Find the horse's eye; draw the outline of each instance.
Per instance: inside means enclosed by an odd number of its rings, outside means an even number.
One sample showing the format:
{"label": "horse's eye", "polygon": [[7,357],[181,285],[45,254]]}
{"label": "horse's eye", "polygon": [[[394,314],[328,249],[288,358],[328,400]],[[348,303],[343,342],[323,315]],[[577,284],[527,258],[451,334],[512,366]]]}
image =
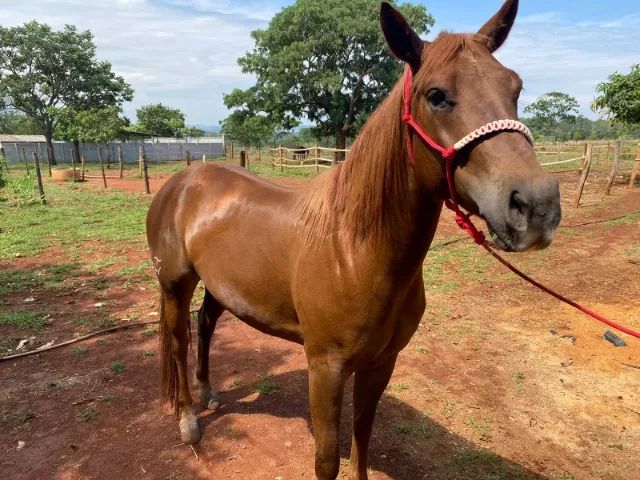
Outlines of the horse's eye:
{"label": "horse's eye", "polygon": [[439,109],[443,109],[450,105],[446,94],[442,91],[438,89],[432,89],[427,93],[427,98],[432,107]]}

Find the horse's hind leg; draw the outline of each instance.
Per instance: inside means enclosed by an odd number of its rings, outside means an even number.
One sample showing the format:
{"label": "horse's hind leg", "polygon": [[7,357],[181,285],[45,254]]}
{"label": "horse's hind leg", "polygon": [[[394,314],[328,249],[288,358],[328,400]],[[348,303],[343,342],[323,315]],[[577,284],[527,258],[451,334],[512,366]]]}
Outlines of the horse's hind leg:
{"label": "horse's hind leg", "polygon": [[224,309],[212,296],[208,291],[205,291],[204,299],[198,314],[198,332],[199,336],[197,354],[196,378],[200,387],[200,398],[202,406],[211,410],[215,410],[219,407],[220,403],[217,392],[212,387],[209,380],[209,356],[210,342],[218,319]]}
{"label": "horse's hind leg", "polygon": [[162,299],[161,312],[161,324],[163,377],[163,394],[176,408],[180,415],[179,425],[183,442],[196,443],[200,438],[200,433],[193,409],[186,371],[188,350],[190,339],[190,314],[189,310],[190,302],[197,280],[191,277],[171,283],[170,289],[161,284]]}

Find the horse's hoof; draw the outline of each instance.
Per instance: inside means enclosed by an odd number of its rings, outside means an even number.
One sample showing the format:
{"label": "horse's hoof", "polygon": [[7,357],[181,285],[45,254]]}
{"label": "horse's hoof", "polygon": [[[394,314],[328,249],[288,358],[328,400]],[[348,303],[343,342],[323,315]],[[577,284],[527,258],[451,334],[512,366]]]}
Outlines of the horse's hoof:
{"label": "horse's hoof", "polygon": [[180,420],[179,425],[181,436],[182,441],[189,444],[195,444],[200,440],[201,436],[197,421],[195,417],[189,418],[184,418]]}
{"label": "horse's hoof", "polygon": [[214,411],[219,408],[221,403],[216,392],[211,389],[207,391],[203,390],[201,394],[201,405],[205,408],[209,410]]}

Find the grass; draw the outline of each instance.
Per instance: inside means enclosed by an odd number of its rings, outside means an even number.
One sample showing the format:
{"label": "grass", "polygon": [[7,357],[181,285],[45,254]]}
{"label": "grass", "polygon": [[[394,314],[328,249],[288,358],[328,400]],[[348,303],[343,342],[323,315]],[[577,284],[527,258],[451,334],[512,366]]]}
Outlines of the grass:
{"label": "grass", "polygon": [[142,356],[145,357],[151,357],[155,356],[155,352],[151,350],[145,350],[142,352]]}
{"label": "grass", "polygon": [[126,242],[141,245],[144,241],[144,222],[150,198],[142,195],[109,191],[105,193],[89,185],[77,184],[69,184],[59,185],[47,182],[45,188],[48,204],[17,204],[8,202],[3,207],[3,227],[5,235],[0,235],[0,259],[8,259],[17,255],[32,256],[42,253],[53,243],[67,251],[71,251],[84,241],[117,242]]}
{"label": "grass", "polygon": [[1,423],[12,421],[20,423],[26,423],[32,419],[37,418],[37,415],[32,411],[29,410],[24,412],[18,413],[12,413],[4,412],[0,413],[0,421]]}
{"label": "grass", "polygon": [[[74,263],[64,263],[56,265],[51,265],[39,270],[12,269],[0,270],[0,295],[18,292],[29,292],[47,289],[47,290],[58,291],[64,289],[62,284],[67,277],[79,275],[78,265]],[[0,235],[0,244],[2,241],[2,235]]]}
{"label": "grass", "polygon": [[79,345],[80,346],[75,346],[72,350],[73,353],[77,355],[79,355],[83,354],[87,352],[87,348],[85,346]]}
{"label": "grass", "polygon": [[437,429],[422,419],[417,420],[396,422],[391,425],[392,432],[401,439],[406,441],[417,438],[427,439],[435,437],[437,434]]}
{"label": "grass", "polygon": [[53,381],[50,381],[46,382],[43,386],[44,389],[51,391],[62,389],[65,385],[65,382],[62,380],[57,380]]}
{"label": "grass", "polygon": [[515,385],[515,389],[518,394],[519,394],[523,393],[524,389],[525,374],[522,372],[516,372],[518,373],[514,374],[513,379]]}
{"label": "grass", "polygon": [[428,288],[435,286],[443,293],[451,293],[457,290],[460,286],[459,280],[453,279],[454,274],[449,270],[449,266],[455,269],[455,277],[465,279],[469,282],[482,282],[492,264],[490,257],[481,253],[475,245],[458,245],[445,249],[429,250],[423,269],[423,279]]}
{"label": "grass", "polygon": [[409,385],[405,383],[399,382],[401,383],[391,384],[387,385],[387,390],[393,392],[401,392],[406,390],[409,389]]}
{"label": "grass", "polygon": [[98,401],[104,403],[110,402],[116,399],[117,398],[116,394],[110,392],[98,398]]}
{"label": "grass", "polygon": [[125,368],[124,362],[122,360],[118,360],[111,363],[109,369],[114,373],[119,374],[123,372]]}
{"label": "grass", "polygon": [[470,419],[463,422],[468,426],[477,432],[479,436],[480,441],[487,442],[492,442],[492,434],[491,427],[483,423],[478,422],[474,419]]}
{"label": "grass", "polygon": [[97,412],[94,408],[88,407],[80,412],[77,417],[80,421],[84,422],[88,422],[96,418],[97,416]]}
{"label": "grass", "polygon": [[[315,166],[311,166],[308,168],[284,168],[282,173],[278,167],[274,170],[270,164],[266,162],[260,163],[250,162],[249,170],[252,172],[262,176],[271,177],[291,177],[312,178],[316,176]],[[320,170],[324,172],[324,169]]]}
{"label": "grass", "polygon": [[41,312],[10,311],[9,311],[2,311],[0,314],[0,325],[8,325],[36,331],[41,329],[48,323],[46,319],[47,315]]}
{"label": "grass", "polygon": [[512,480],[524,478],[524,472],[521,466],[508,464],[502,458],[490,451],[481,449],[474,449],[472,450],[467,450],[457,453],[446,465],[448,469],[455,471],[455,478],[461,479],[506,480]]}
{"label": "grass", "polygon": [[281,388],[278,384],[271,380],[270,375],[266,375],[261,378],[256,387],[254,391],[263,394],[272,394],[278,391]]}

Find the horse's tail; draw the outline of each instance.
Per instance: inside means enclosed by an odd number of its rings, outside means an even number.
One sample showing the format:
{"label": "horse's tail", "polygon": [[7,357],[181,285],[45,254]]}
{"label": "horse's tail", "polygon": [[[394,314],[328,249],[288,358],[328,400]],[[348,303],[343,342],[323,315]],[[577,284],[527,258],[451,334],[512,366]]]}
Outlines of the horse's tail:
{"label": "horse's tail", "polygon": [[175,410],[177,416],[179,412],[178,403],[178,376],[176,363],[173,357],[172,350],[172,334],[167,323],[165,304],[165,293],[161,290],[159,327],[161,348],[161,395],[162,401],[170,403]]}

